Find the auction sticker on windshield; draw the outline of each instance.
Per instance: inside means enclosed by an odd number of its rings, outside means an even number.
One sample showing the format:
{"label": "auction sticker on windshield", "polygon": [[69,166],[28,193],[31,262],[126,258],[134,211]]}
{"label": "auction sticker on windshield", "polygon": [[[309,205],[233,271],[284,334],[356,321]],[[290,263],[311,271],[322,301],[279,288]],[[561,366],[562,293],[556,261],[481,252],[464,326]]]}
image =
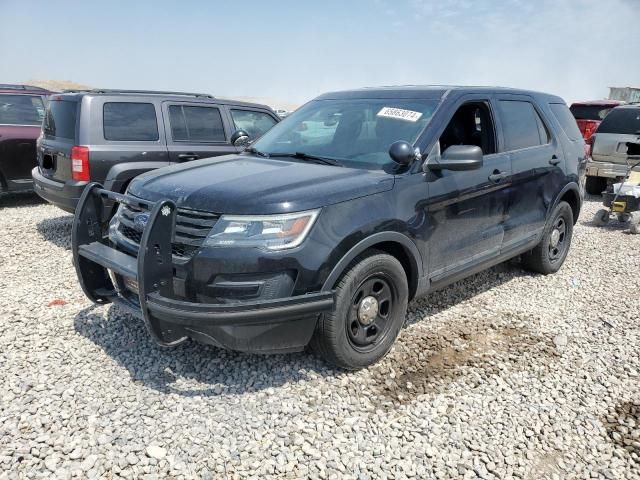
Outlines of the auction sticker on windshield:
{"label": "auction sticker on windshield", "polygon": [[422,113],[414,111],[397,108],[389,107],[383,107],[377,114],[377,116],[382,117],[392,118],[410,121],[415,123],[422,115]]}

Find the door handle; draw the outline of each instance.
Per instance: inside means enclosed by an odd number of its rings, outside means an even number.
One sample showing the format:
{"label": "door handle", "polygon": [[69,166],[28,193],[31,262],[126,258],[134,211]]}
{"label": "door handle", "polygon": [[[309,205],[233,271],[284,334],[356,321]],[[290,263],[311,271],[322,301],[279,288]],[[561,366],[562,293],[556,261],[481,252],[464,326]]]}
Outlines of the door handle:
{"label": "door handle", "polygon": [[180,154],[178,155],[178,159],[181,161],[189,161],[194,160],[199,158],[199,155],[192,153],[183,153],[185,154]]}
{"label": "door handle", "polygon": [[502,172],[498,170],[494,170],[494,172],[487,178],[492,182],[497,183],[501,180],[508,177],[510,173],[506,172]]}
{"label": "door handle", "polygon": [[549,161],[549,164],[554,166],[559,164],[560,163],[560,159],[554,154]]}

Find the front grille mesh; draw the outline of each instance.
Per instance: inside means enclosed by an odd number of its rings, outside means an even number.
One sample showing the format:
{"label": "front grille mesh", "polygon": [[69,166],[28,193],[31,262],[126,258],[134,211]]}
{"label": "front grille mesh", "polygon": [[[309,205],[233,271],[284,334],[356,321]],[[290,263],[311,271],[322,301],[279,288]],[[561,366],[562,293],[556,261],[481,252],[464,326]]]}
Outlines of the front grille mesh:
{"label": "front grille mesh", "polygon": [[[176,221],[174,238],[172,240],[172,252],[174,256],[185,259],[189,259],[196,253],[215,224],[219,217],[218,214],[182,208],[178,208],[176,214]],[[139,245],[143,233],[137,229],[134,220],[136,215],[140,213],[146,213],[149,211],[140,207],[134,207],[123,203],[118,211],[119,231],[122,235],[134,244]]]}

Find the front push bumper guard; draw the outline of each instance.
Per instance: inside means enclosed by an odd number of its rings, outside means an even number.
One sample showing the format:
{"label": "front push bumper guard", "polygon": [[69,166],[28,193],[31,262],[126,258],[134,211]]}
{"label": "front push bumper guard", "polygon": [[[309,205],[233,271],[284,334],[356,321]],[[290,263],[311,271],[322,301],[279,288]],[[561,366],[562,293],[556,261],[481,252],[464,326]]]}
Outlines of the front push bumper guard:
{"label": "front push bumper guard", "polygon": [[[160,346],[172,346],[192,337],[224,347],[246,351],[276,351],[299,350],[310,340],[318,314],[334,310],[334,292],[322,292],[257,302],[240,302],[236,304],[217,304],[195,303],[174,299],[173,291],[172,241],[174,234],[176,206],[172,200],[149,202],[127,195],[106,190],[96,183],[90,183],[83,192],[76,209],[72,230],[72,248],[74,265],[82,288],[86,296],[96,304],[115,302],[131,307],[133,303],[122,299],[108,272],[137,281],[140,313],[151,336]],[[150,213],[142,234],[137,258],[110,247],[108,236],[108,220],[100,221],[104,201],[109,201],[147,209]],[[267,335],[270,326],[279,327]],[[295,337],[287,341],[286,333]]]}

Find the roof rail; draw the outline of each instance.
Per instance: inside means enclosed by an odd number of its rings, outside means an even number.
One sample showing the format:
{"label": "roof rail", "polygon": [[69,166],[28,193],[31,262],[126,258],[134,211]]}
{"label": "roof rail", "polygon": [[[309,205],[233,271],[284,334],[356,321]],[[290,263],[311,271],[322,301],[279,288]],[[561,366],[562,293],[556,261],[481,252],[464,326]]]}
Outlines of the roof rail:
{"label": "roof rail", "polygon": [[0,84],[0,89],[11,90],[25,90],[44,91],[48,91],[47,89],[40,87],[28,85],[20,84]]}
{"label": "roof rail", "polygon": [[133,94],[156,95],[169,95],[186,96],[210,98],[212,99],[216,97],[209,94],[201,93],[178,92],[174,91],[137,90],[107,89],[65,89],[62,93],[94,93],[117,94]]}

